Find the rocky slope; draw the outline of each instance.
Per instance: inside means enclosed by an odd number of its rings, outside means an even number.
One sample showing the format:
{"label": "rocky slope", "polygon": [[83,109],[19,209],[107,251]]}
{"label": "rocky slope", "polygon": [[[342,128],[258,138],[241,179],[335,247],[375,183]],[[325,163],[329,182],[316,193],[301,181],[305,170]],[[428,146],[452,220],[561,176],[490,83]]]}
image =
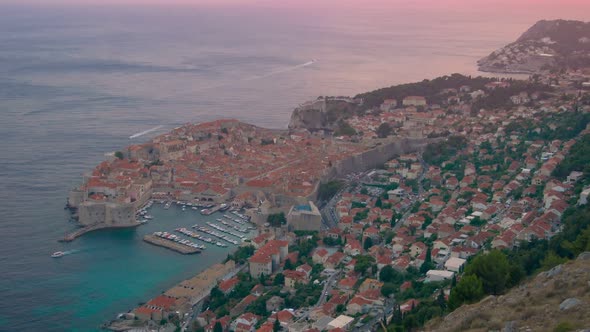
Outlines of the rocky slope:
{"label": "rocky slope", "polygon": [[535,73],[544,69],[570,67],[577,67],[590,65],[590,22],[586,22],[566,20],[557,20],[547,21],[543,20],[536,23],[513,43],[509,44],[478,61],[480,71],[515,73]]}
{"label": "rocky slope", "polygon": [[461,307],[442,319],[430,323],[425,329],[429,331],[566,331],[576,331],[590,328],[590,252],[585,252],[575,260],[556,267],[546,272],[541,273],[531,280],[501,296],[489,296],[478,303]]}

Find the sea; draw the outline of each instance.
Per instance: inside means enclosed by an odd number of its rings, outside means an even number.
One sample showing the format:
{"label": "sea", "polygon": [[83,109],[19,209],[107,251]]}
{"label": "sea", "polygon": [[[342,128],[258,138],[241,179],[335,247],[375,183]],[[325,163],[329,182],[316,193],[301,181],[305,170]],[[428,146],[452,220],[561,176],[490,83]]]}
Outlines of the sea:
{"label": "sea", "polygon": [[[69,189],[81,183],[82,176],[105,158],[105,154],[141,142],[188,122],[200,122],[233,117],[263,127],[286,128],[293,109],[303,102],[323,95],[338,96],[355,94],[390,85],[421,80],[457,72],[480,76],[474,62],[514,39],[540,18],[551,18],[534,9],[481,7],[470,1],[456,7],[430,7],[426,1],[385,3],[373,6],[347,1],[341,5],[279,6],[215,5],[189,6],[59,5],[41,1],[39,5],[0,4],[0,299],[0,331],[97,331],[101,324],[155,296],[175,284],[224,259],[233,248],[208,247],[202,254],[186,256],[142,242],[142,235],[155,231],[167,231],[217,218],[174,207],[167,210],[156,204],[151,210],[154,220],[135,229],[101,231],[85,235],[71,243],[58,243],[58,239],[76,227],[64,207]],[[550,15],[577,18],[590,10],[566,12],[557,5]],[[57,250],[69,253],[57,260],[49,256]]]}

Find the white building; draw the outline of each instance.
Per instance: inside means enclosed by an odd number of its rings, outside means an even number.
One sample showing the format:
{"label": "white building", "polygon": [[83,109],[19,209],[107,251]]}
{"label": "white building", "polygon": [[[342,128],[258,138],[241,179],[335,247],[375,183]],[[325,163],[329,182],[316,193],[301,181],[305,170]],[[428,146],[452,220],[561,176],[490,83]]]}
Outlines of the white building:
{"label": "white building", "polygon": [[341,315],[336,318],[328,323],[327,328],[329,330],[339,328],[346,330],[347,330],[350,325],[354,320],[351,316]]}
{"label": "white building", "polygon": [[453,278],[454,274],[455,273],[451,271],[439,270],[430,270],[426,272],[427,280],[427,281],[431,282],[440,281],[451,279]]}
{"label": "white building", "polygon": [[467,260],[455,257],[451,257],[445,262],[444,266],[446,270],[455,272],[459,272],[465,264]]}

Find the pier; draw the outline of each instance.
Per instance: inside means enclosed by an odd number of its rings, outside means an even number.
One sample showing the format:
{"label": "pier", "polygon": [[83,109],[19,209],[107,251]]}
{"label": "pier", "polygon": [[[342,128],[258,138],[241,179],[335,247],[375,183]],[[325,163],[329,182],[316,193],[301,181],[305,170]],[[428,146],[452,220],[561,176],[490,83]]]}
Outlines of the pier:
{"label": "pier", "polygon": [[116,225],[98,224],[87,226],[80,228],[75,231],[66,234],[62,239],[58,240],[60,242],[71,242],[77,238],[89,232],[90,232],[102,229],[128,228],[132,227],[136,227],[140,225],[140,223],[136,223],[132,224]]}
{"label": "pier", "polygon": [[206,215],[210,215],[221,210],[221,205],[218,205],[211,208],[206,208],[201,211],[201,214]]}
{"label": "pier", "polygon": [[154,245],[162,247],[178,252],[182,254],[194,254],[202,252],[200,249],[191,247],[183,244],[179,243],[153,235],[145,235],[143,239],[144,241]]}

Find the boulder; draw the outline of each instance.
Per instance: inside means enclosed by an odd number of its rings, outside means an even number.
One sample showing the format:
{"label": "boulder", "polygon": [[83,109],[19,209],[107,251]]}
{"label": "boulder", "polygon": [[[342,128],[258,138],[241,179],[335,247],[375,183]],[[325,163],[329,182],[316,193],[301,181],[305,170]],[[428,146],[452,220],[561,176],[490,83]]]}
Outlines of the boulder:
{"label": "boulder", "polygon": [[547,278],[551,278],[561,273],[563,269],[563,266],[560,264],[547,271],[544,273]]}
{"label": "boulder", "polygon": [[516,321],[509,321],[508,323],[507,321],[502,331],[503,332],[517,332],[518,330],[517,324]]}
{"label": "boulder", "polygon": [[581,304],[581,302],[579,299],[575,298],[568,298],[561,303],[559,307],[562,311],[571,309]]}

